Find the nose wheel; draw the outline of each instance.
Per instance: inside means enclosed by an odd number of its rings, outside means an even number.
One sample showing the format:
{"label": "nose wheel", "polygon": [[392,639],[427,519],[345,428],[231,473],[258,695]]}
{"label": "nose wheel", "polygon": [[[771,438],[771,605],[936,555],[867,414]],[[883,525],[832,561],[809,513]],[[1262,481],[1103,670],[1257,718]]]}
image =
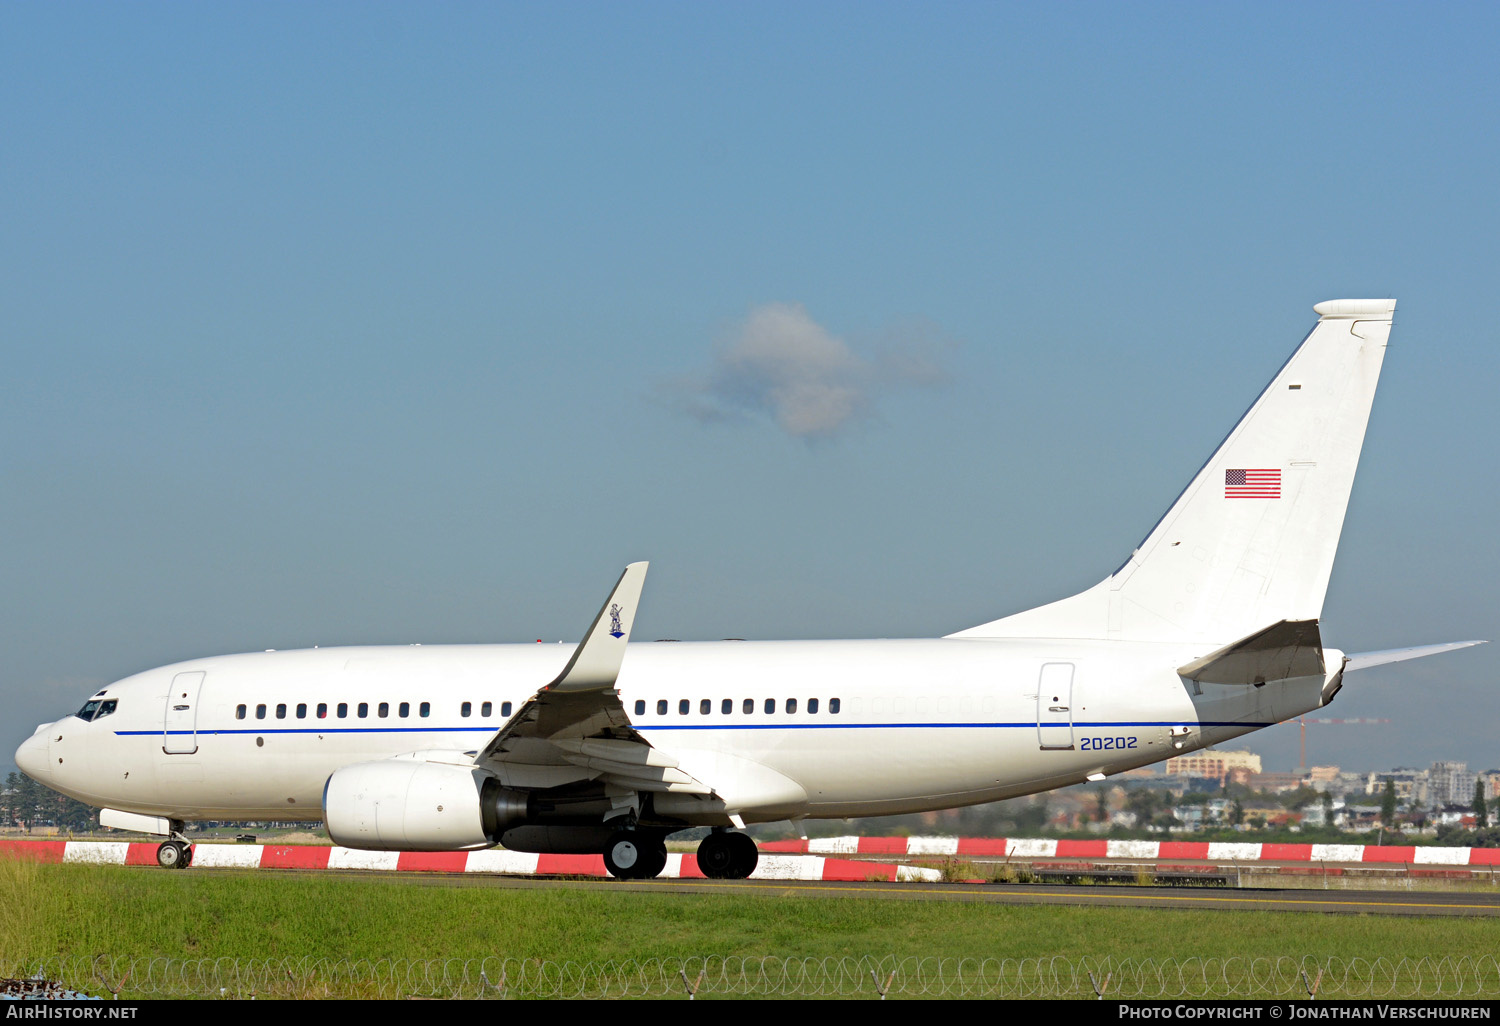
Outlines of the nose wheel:
{"label": "nose wheel", "polygon": [[188,867],[192,860],[192,847],[185,842],[174,840],[168,840],[159,846],[156,853],[157,864],[163,868],[180,869]]}
{"label": "nose wheel", "polygon": [[620,831],[612,836],[607,843],[603,855],[606,867],[610,874],[619,879],[651,879],[659,875],[665,867],[667,859],[666,845],[662,837],[638,831]]}
{"label": "nose wheel", "polygon": [[712,879],[746,879],[753,873],[758,864],[758,849],[753,840],[746,834],[727,831],[717,831],[712,833],[701,842],[697,854],[698,866],[705,876]]}

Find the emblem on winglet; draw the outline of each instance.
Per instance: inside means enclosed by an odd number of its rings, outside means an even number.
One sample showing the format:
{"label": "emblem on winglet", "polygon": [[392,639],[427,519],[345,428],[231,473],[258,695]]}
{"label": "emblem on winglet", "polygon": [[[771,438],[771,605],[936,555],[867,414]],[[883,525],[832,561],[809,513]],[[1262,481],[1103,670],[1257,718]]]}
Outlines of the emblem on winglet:
{"label": "emblem on winglet", "polygon": [[615,603],[610,606],[611,629],[608,633],[617,639],[623,637],[624,633],[622,626],[621,608],[619,604]]}

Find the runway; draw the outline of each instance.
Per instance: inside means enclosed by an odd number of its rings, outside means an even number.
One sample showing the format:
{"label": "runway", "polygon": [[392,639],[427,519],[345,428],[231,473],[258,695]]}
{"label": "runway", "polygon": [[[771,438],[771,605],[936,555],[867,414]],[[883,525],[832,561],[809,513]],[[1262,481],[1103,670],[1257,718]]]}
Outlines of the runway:
{"label": "runway", "polygon": [[1052,906],[1294,912],[1354,915],[1466,917],[1500,917],[1500,891],[1377,890],[1272,888],[1226,888],[892,882],[650,880],[624,881],[609,879],[545,879],[467,874],[442,874],[352,871],[318,871],[316,877],[335,875],[364,881],[438,887],[485,887],[505,889],[597,889],[683,896],[713,894],[752,896],[803,897],[810,900],[859,898],[889,901],[940,901],[1019,906]]}

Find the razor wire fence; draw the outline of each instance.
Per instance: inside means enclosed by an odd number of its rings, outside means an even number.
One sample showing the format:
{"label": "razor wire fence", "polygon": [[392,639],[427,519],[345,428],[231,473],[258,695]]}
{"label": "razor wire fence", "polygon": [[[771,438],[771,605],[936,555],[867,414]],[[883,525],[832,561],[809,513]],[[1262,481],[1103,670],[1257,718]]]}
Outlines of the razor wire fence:
{"label": "razor wire fence", "polygon": [[6,984],[39,983],[97,997],[265,999],[362,998],[535,999],[746,998],[1161,999],[1277,998],[1416,999],[1500,998],[1500,964],[1494,955],[1408,958],[1228,957],[1139,959],[1046,957],[1015,959],[873,956],[820,958],[716,956],[592,961],[557,961],[500,957],[460,959],[276,959],[129,957],[59,957],[0,965],[0,997]]}

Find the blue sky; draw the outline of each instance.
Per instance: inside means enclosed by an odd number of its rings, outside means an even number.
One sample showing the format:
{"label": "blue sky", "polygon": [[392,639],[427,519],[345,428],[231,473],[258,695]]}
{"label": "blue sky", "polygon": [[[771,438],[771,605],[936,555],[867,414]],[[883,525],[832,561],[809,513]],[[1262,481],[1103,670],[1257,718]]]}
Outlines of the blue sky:
{"label": "blue sky", "polygon": [[[1119,564],[1311,325],[1315,301],[1395,295],[1401,304],[1323,622],[1328,643],[1353,651],[1495,635],[1497,372],[1492,303],[1500,273],[1494,5],[1222,4],[9,4],[0,6],[0,288],[3,573],[0,752],[115,677],[198,654],[310,645],[576,638],[625,561],[651,559],[640,637],[916,637],[953,631],[1087,587]],[[1324,727],[1313,737],[1312,760],[1366,768],[1456,758],[1494,767],[1498,646],[1365,674],[1328,715],[1392,718],[1390,727]],[[1295,727],[1251,738],[1273,769],[1296,762]]]}

